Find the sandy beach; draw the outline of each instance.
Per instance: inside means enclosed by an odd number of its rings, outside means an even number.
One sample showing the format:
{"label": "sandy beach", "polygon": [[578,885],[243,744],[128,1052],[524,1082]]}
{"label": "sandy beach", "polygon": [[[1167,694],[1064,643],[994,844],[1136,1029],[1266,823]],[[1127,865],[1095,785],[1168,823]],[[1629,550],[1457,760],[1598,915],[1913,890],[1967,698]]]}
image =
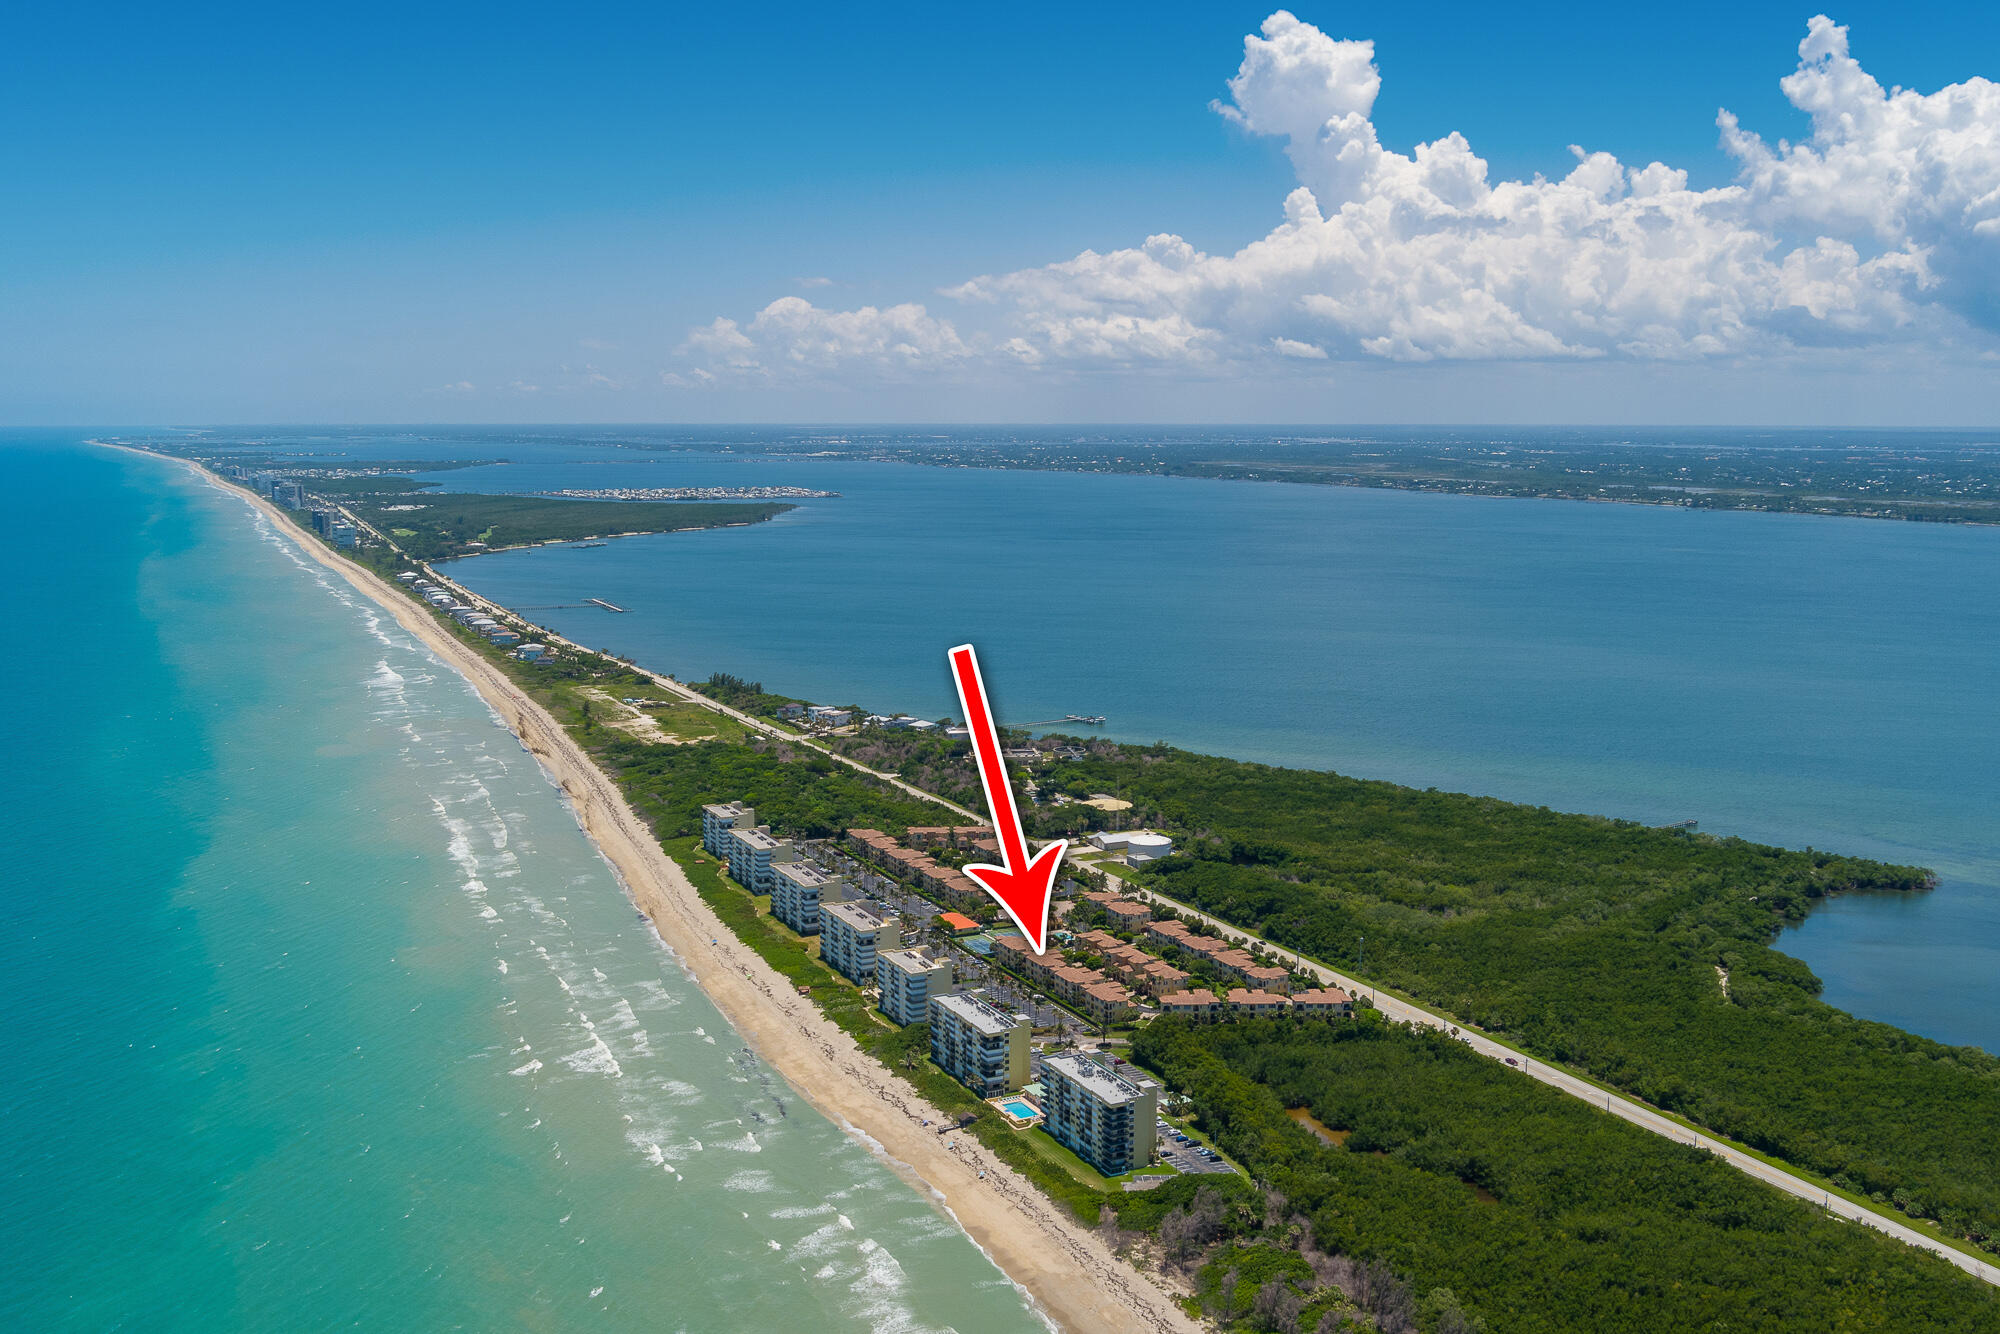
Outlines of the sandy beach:
{"label": "sandy beach", "polygon": [[477,690],[568,797],[581,826],[619,875],[633,901],[740,1035],[809,1102],[882,1155],[897,1172],[931,1194],[1054,1324],[1065,1331],[1193,1331],[1200,1328],[1153,1278],[1120,1261],[1095,1233],[1076,1224],[1048,1198],[966,1135],[934,1133],[942,1115],[865,1052],[725,929],[614,785],[548,715],[492,664],[452,636],[405,593],[328,550],[279,508],[184,461],[170,459],[252,506],[307,553],[385,609]]}

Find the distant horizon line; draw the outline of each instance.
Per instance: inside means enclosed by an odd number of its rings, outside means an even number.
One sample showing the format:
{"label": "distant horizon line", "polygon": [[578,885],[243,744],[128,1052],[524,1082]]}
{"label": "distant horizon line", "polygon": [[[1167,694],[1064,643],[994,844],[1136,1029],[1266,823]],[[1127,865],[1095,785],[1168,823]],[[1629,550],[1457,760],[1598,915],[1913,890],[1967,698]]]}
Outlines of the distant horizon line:
{"label": "distant horizon line", "polygon": [[868,421],[862,420],[732,421],[380,421],[310,421],[134,423],[117,424],[60,422],[0,424],[0,431],[228,431],[409,429],[775,430],[990,430],[1023,429],[1104,430],[1218,430],[1235,429],[1269,431],[1384,430],[1765,431],[1904,432],[2000,431],[2000,421],[1915,425],[1880,423],[1830,425],[1815,423],[1757,423],[1507,422],[1497,421],[1421,422],[1301,421],[1297,422],[1211,421]]}

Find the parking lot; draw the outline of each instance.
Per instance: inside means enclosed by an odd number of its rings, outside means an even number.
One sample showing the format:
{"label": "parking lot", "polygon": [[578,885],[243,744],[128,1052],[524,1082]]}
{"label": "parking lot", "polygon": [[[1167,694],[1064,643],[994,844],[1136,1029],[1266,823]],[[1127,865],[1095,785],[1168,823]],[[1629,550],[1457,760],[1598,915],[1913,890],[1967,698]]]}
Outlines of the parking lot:
{"label": "parking lot", "polygon": [[1180,1172],[1187,1174],[1226,1174],[1235,1171],[1230,1165],[1198,1142],[1179,1134],[1173,1127],[1162,1121],[1156,1125],[1161,1158]]}

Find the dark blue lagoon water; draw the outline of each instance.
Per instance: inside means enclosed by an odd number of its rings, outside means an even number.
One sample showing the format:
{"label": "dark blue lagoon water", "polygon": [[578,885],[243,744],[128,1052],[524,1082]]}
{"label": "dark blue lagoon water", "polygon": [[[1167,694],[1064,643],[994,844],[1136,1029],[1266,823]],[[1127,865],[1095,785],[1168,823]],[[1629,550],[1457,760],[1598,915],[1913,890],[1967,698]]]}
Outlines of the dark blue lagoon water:
{"label": "dark blue lagoon water", "polygon": [[956,708],[943,653],[962,639],[978,643],[1002,720],[1025,722],[1103,712],[1114,736],[1654,821],[1699,820],[1705,830],[1929,864],[1945,878],[1935,895],[1832,903],[1784,941],[1825,979],[1832,1003],[1940,1038],[2000,1050],[2000,531],[1891,522],[1468,497],[1126,475],[1015,471],[713,454],[540,453],[512,447],[513,465],[437,474],[451,488],[521,491],[574,487],[789,484],[841,491],[761,526],[493,555],[459,563],[454,573],[502,603],[543,609],[597,595],[632,611],[536,610],[558,632],[696,680],[723,669],[795,695],[941,717]]}
{"label": "dark blue lagoon water", "polygon": [[1014,1288],[947,1218],[750,1054],[636,913],[550,782],[458,676],[227,497],[161,461],[17,437],[0,440],[0,519],[10,550],[12,700],[0,716],[0,842],[9,856],[0,898],[8,950],[0,971],[0,1330],[898,1330],[1021,1331],[1042,1328]]}

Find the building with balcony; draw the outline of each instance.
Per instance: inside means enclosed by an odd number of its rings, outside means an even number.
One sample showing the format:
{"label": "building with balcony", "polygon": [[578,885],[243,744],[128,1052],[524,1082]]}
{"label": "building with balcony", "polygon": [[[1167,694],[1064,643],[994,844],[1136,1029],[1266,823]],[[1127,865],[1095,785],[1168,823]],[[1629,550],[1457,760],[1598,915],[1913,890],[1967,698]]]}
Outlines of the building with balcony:
{"label": "building with balcony", "polygon": [[772,866],[771,909],[774,917],[802,936],[819,934],[822,926],[822,903],[828,899],[837,899],[846,882],[843,878],[829,875],[806,863],[796,861]]}
{"label": "building with balcony", "polygon": [[703,848],[718,859],[726,860],[729,854],[728,836],[733,827],[754,828],[756,824],[754,809],[737,800],[728,803],[704,805],[703,810]]}
{"label": "building with balcony", "polygon": [[1118,1175],[1146,1165],[1153,1157],[1160,1086],[1126,1066],[1123,1073],[1107,1062],[1078,1053],[1063,1053],[1048,1058],[1042,1066],[1044,1128],[1058,1141],[1106,1176]]}
{"label": "building with balcony", "polygon": [[1353,1002],[1348,993],[1338,988],[1325,988],[1298,992],[1291,997],[1292,1007],[1297,1014],[1334,1018],[1351,1018],[1353,1013]]}
{"label": "building with balcony", "polygon": [[1125,900],[1119,900],[1103,905],[1107,917],[1113,926],[1121,930],[1140,931],[1152,920],[1152,909],[1147,905]]}
{"label": "building with balcony", "polygon": [[728,833],[727,858],[731,877],[744,887],[758,894],[770,893],[774,885],[774,867],[796,860],[796,852],[789,841],[771,836],[767,825],[750,829],[734,827]]}
{"label": "building with balcony", "polygon": [[1287,997],[1273,993],[1236,988],[1229,991],[1227,997],[1228,1008],[1235,1016],[1248,1018],[1282,1016],[1291,1006]]}
{"label": "building with balcony", "polygon": [[849,980],[863,986],[873,984],[877,978],[879,946],[886,940],[893,943],[898,939],[896,919],[880,910],[877,905],[852,902],[823,902],[820,913],[822,961]]}
{"label": "building with balcony", "polygon": [[1197,1023],[1213,1022],[1224,1014],[1222,1002],[1210,991],[1204,988],[1167,994],[1160,998],[1161,1011],[1165,1015],[1178,1016]]}
{"label": "building with balcony", "polygon": [[934,995],[929,1001],[930,1049],[934,1063],[985,1099],[1016,1091],[1028,1082],[1030,1022],[1026,1016],[998,1007],[982,997],[969,994]]}
{"label": "building with balcony", "polygon": [[1114,1023],[1130,1017],[1134,1013],[1135,1007],[1132,995],[1126,987],[1114,981],[1105,981],[1084,987],[1077,999],[1078,1007],[1095,1022],[1102,1024]]}
{"label": "building with balcony", "polygon": [[950,958],[931,954],[921,949],[883,951],[877,958],[876,979],[880,992],[879,1009],[896,1023],[903,1025],[926,1021],[931,997],[950,992],[953,979],[953,968]]}

